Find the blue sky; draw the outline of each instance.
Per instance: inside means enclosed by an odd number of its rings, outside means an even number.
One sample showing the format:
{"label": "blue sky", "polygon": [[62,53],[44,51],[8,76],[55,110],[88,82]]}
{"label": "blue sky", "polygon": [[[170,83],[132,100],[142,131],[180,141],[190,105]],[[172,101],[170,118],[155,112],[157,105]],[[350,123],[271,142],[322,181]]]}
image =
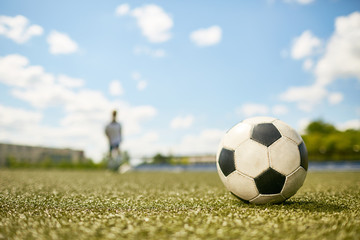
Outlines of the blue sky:
{"label": "blue sky", "polygon": [[108,149],[103,129],[110,118],[111,109],[117,109],[125,132],[123,147],[135,158],[152,155],[158,152],[178,154],[200,154],[215,153],[219,142],[225,131],[242,119],[255,116],[274,116],[286,122],[301,132],[309,121],[321,118],[343,129],[360,127],[360,1],[331,0],[243,1],[113,1],[23,1],[13,0],[0,2],[0,141],[4,142],[84,149],[87,155],[98,161]]}

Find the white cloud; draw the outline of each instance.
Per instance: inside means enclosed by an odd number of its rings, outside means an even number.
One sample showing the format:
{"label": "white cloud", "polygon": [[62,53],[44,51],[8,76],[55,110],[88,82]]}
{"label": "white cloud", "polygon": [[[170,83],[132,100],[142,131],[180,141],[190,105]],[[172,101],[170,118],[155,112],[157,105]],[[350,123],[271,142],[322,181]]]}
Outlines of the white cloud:
{"label": "white cloud", "polygon": [[334,105],[340,103],[343,99],[343,95],[342,93],[334,92],[336,93],[332,93],[328,95],[328,100],[330,104]]}
{"label": "white cloud", "polygon": [[[103,124],[111,120],[110,114],[114,108],[118,111],[118,118],[123,124],[123,129],[125,137],[126,138],[131,135],[137,134],[142,132],[142,122],[152,119],[157,113],[157,109],[149,105],[134,106],[122,101],[110,101],[100,92],[92,90],[83,90],[78,93],[72,103],[65,106],[67,115],[61,122],[63,126],[83,126],[83,125],[87,126],[91,124],[101,128]],[[103,130],[100,130],[97,135],[99,138],[103,137]]]}
{"label": "white cloud", "polygon": [[4,57],[0,57],[0,82],[10,86],[19,87],[24,87],[35,86],[39,85],[50,84],[54,82],[54,76],[50,74],[45,73],[43,67],[39,66],[29,66],[29,62],[27,58],[23,56],[16,54],[12,54]]}
{"label": "white cloud", "polygon": [[305,71],[309,71],[312,70],[312,69],[314,65],[314,63],[312,59],[306,59],[303,64],[303,68]]}
{"label": "white cloud", "polygon": [[122,16],[126,15],[130,12],[130,8],[129,4],[128,4],[124,3],[126,4],[122,4],[117,7],[115,11],[115,14],[118,16]]}
{"label": "white cloud", "polygon": [[[313,68],[315,80],[313,84],[308,86],[292,87],[280,95],[281,100],[291,102],[296,102],[299,108],[305,111],[312,111],[316,105],[320,103],[327,98],[330,104],[337,104],[343,100],[343,94],[335,92],[329,92],[327,89],[328,85],[338,79],[353,78],[360,80],[360,55],[358,54],[360,51],[360,12],[355,12],[347,16],[338,17],[335,21],[335,30],[330,38],[323,54]],[[314,40],[312,36],[308,34],[308,36],[303,39],[308,39],[307,44],[299,44],[303,46],[298,48],[303,50],[299,50],[295,55],[296,57],[301,58],[313,54],[313,47],[318,45],[316,40]]]}
{"label": "white cloud", "polygon": [[350,15],[336,18],[335,23],[335,32],[331,37],[326,49],[324,56],[319,61],[315,68],[316,83],[326,85],[339,78],[356,78],[360,81],[360,54],[359,56],[360,48],[360,12],[355,12]]}
{"label": "white cloud", "polygon": [[202,29],[197,30],[192,32],[190,35],[190,40],[196,44],[196,45],[204,47],[207,46],[209,46],[217,44],[221,41],[222,35],[222,29],[218,26],[215,25],[208,28]]}
{"label": "white cloud", "polygon": [[42,120],[43,116],[40,112],[25,110],[18,108],[8,107],[0,104],[0,126],[3,128],[12,129],[16,129],[20,130],[25,128],[34,124],[37,124]]}
{"label": "white cloud", "polygon": [[302,5],[306,5],[311,3],[315,1],[316,0],[284,0],[284,2],[289,3],[296,3]]}
{"label": "white cloud", "polygon": [[[80,138],[75,138],[78,134],[78,132],[74,132],[73,129],[62,128],[46,126],[47,125],[42,124],[43,114],[37,111],[31,111],[18,108],[9,107],[0,105],[0,130],[2,134],[0,136],[0,141],[28,145],[41,145],[59,147],[64,147],[79,148]],[[86,141],[82,141],[83,146]],[[79,149],[83,149],[86,147],[84,146]]]}
{"label": "white cloud", "polygon": [[70,101],[71,102],[64,102],[64,109],[68,112],[88,113],[93,112],[100,112],[108,110],[109,111],[116,106],[117,102],[112,102],[107,99],[102,92],[96,90],[86,89],[81,89],[81,90],[77,92],[73,92],[73,95]]}
{"label": "white cloud", "polygon": [[76,52],[78,49],[78,44],[67,35],[68,34],[57,32],[58,31],[53,31],[47,36],[47,41],[49,45],[49,52],[55,55],[60,54],[68,54]]}
{"label": "white cloud", "polygon": [[45,108],[51,106],[66,104],[72,101],[74,94],[69,88],[72,87],[79,87],[83,84],[83,80],[68,77],[64,75],[60,75],[57,79],[53,74],[47,73],[44,70],[42,66],[30,66],[27,58],[20,55],[9,55],[4,57],[0,57],[0,82],[9,86],[14,87],[11,91],[12,95],[28,102],[33,106],[37,108]]}
{"label": "white cloud", "polygon": [[29,20],[25,17],[21,15],[18,15],[14,17],[4,16],[0,16],[0,35],[3,35],[13,40],[18,43],[24,43],[30,39],[31,37],[41,35],[43,34],[43,28],[40,26],[35,24],[31,25],[29,24]]}
{"label": "white cloud", "polygon": [[302,4],[304,5],[309,4],[315,1],[316,0],[296,0],[297,3]]}
{"label": "white cloud", "polygon": [[0,57],[0,82],[9,86],[14,87],[11,91],[12,95],[28,102],[35,107],[40,108],[44,108],[49,106],[60,105],[70,102],[74,96],[74,93],[68,88],[69,84],[76,85],[82,84],[81,80],[70,78],[64,75],[60,75],[58,79],[52,74],[48,73],[40,66],[30,66],[27,58],[23,56],[14,54],[16,55],[9,55],[4,57]]}
{"label": "white cloud", "polygon": [[300,36],[294,39],[291,51],[291,57],[295,59],[299,59],[310,56],[317,52],[321,46],[322,44],[321,40],[313,35],[310,30],[309,32],[309,30],[303,32]]}
{"label": "white cloud", "polygon": [[314,106],[320,103],[323,98],[327,96],[328,93],[327,90],[320,86],[314,85],[312,86],[292,87],[290,88],[285,92],[280,95],[280,99],[284,101],[290,102],[294,102],[298,103],[298,105],[299,109],[309,112],[313,109]]}
{"label": "white cloud", "polygon": [[238,114],[245,117],[260,116],[265,116],[271,113],[272,114],[276,116],[283,115],[288,113],[288,108],[284,105],[275,105],[271,107],[266,106],[268,105],[252,103],[247,103],[245,104],[244,104],[236,110],[237,114]]}
{"label": "white cloud", "polygon": [[245,103],[247,104],[243,104],[237,111],[240,115],[245,115],[243,116],[248,117],[258,115],[267,115],[269,112],[269,108],[265,105],[261,104],[249,103]]}
{"label": "white cloud", "polygon": [[163,49],[157,48],[159,49],[154,49],[144,46],[136,46],[134,49],[134,54],[137,55],[145,55],[150,56],[154,58],[161,58],[166,56],[166,51]]}
{"label": "white cloud", "polygon": [[48,107],[55,106],[60,106],[71,103],[71,102],[75,96],[74,92],[70,90],[59,84],[51,83],[52,84],[37,85],[37,86],[21,89],[18,88],[11,91],[12,95],[19,99],[23,100],[29,103],[34,107],[43,109]]}
{"label": "white cloud", "polygon": [[171,30],[173,26],[173,21],[170,15],[164,11],[161,7],[153,4],[149,4],[151,5],[147,5],[140,7],[136,8],[131,11],[131,15],[137,19],[137,23],[141,30],[143,35],[151,42],[155,43],[159,43],[168,41],[172,37]]}
{"label": "white cloud", "polygon": [[353,119],[342,123],[336,124],[336,128],[343,131],[350,129],[355,129],[360,130],[360,120],[358,119]]}
{"label": "white cloud", "polygon": [[191,127],[194,121],[194,117],[192,115],[189,115],[185,116],[180,116],[173,118],[170,124],[170,127],[174,129],[185,129]]}
{"label": "white cloud", "polygon": [[314,85],[298,87],[292,87],[280,95],[280,99],[287,102],[294,102],[298,104],[298,108],[306,112],[311,112],[315,106],[321,103],[324,98],[327,98],[330,104],[334,105],[340,103],[343,99],[343,94],[335,92],[330,92],[325,88],[323,86],[314,84]]}
{"label": "white cloud", "polygon": [[127,139],[124,143],[123,148],[128,150],[130,152],[134,154],[130,156],[133,158],[131,159],[137,158],[141,158],[144,156],[150,156],[156,154],[154,153],[162,152],[166,152],[167,148],[166,146],[160,144],[159,142],[160,138],[159,134],[155,131],[150,130],[135,138]]}
{"label": "white cloud", "polygon": [[217,129],[206,129],[198,134],[186,135],[182,138],[181,142],[177,145],[172,146],[172,151],[176,154],[182,155],[187,154],[191,155],[194,154],[216,154],[219,144],[221,140],[225,133],[225,131]]}
{"label": "white cloud", "polygon": [[155,131],[151,130],[144,133],[135,139],[128,139],[124,144],[124,148],[129,149],[130,151],[135,153],[135,157],[151,156],[157,153],[181,155],[191,155],[212,154],[216,154],[217,149],[222,137],[224,136],[225,132],[224,130],[214,129],[205,129],[198,133],[189,134],[182,137],[179,143],[172,144],[167,142],[161,142],[161,137],[159,133]]}
{"label": "white cloud", "polygon": [[286,106],[282,105],[274,105],[276,106],[272,107],[272,113],[275,115],[283,115],[287,113],[288,113],[288,108]]}
{"label": "white cloud", "polygon": [[110,82],[109,87],[109,91],[110,95],[114,96],[118,96],[122,95],[124,91],[121,83],[119,80],[114,80]]}
{"label": "white cloud", "polygon": [[301,100],[312,102],[318,102],[324,97],[327,95],[327,91],[319,86],[313,85],[313,86],[293,87],[290,88],[284,93],[280,96],[282,100],[292,102],[303,101]]}
{"label": "white cloud", "polygon": [[76,88],[84,86],[84,80],[79,78],[73,78],[62,74],[58,76],[58,80],[61,85],[70,88]]}
{"label": "white cloud", "polygon": [[[139,7],[132,9],[131,10],[129,4],[120,4],[115,10],[115,14],[118,16],[122,16],[129,15],[135,18],[140,29],[141,29],[142,35],[146,37],[150,42],[155,43],[160,43],[165,42],[171,39],[172,35],[171,30],[173,26],[173,22],[172,17],[159,6],[154,4],[150,4]],[[165,51],[162,49],[152,49],[145,47],[138,47],[133,51],[137,54],[144,54],[149,55],[153,57],[161,57],[165,56]]]}

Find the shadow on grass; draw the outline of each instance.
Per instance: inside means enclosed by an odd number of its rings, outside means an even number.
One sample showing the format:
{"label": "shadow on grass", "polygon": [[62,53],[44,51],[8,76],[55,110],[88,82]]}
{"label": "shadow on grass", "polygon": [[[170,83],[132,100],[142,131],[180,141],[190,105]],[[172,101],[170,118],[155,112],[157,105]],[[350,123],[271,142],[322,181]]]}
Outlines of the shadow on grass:
{"label": "shadow on grass", "polygon": [[289,200],[279,204],[287,208],[313,212],[341,212],[345,210],[349,209],[346,205],[340,204],[330,203],[318,201],[307,200],[303,200],[293,201]]}
{"label": "shadow on grass", "polygon": [[326,202],[307,200],[300,200],[294,201],[288,200],[286,201],[281,203],[273,204],[255,205],[255,204],[248,203],[244,201],[234,201],[235,204],[242,207],[252,208],[259,209],[271,209],[282,210],[280,209],[289,210],[294,210],[308,212],[325,212],[329,213],[336,212],[341,212],[349,209],[348,207],[342,204],[326,203]]}

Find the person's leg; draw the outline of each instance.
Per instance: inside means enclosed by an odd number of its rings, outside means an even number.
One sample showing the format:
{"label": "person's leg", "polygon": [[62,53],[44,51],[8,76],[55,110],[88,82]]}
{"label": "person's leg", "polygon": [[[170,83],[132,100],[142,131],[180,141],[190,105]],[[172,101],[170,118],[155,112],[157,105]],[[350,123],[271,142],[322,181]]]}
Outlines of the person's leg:
{"label": "person's leg", "polygon": [[121,157],[121,153],[119,145],[116,149],[117,153],[117,156]]}
{"label": "person's leg", "polygon": [[119,146],[120,145],[116,145],[116,147],[114,149],[115,154],[116,154],[114,158],[118,165],[121,165],[121,152]]}
{"label": "person's leg", "polygon": [[110,143],[109,152],[109,159],[112,159],[112,155],[113,147]]}

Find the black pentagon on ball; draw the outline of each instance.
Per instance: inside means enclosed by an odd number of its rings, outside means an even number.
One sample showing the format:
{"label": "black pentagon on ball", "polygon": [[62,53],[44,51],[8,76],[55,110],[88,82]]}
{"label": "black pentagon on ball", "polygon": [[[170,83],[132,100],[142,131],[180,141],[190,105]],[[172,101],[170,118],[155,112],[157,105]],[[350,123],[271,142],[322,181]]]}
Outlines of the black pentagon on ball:
{"label": "black pentagon on ball", "polygon": [[273,143],[280,138],[281,138],[281,135],[277,128],[271,123],[263,123],[256,125],[253,129],[251,139],[260,143],[268,147]]}
{"label": "black pentagon on ball", "polygon": [[308,170],[308,153],[305,145],[303,141],[298,147],[299,149],[301,162],[300,166],[301,166],[306,170]]}
{"label": "black pentagon on ball", "polygon": [[257,187],[260,194],[276,194],[280,193],[282,189],[286,179],[286,177],[282,174],[271,168],[269,168],[264,172],[262,173],[254,179]]}
{"label": "black pentagon on ball", "polygon": [[225,176],[227,176],[235,170],[234,153],[235,152],[224,148],[223,148],[220,153],[219,158],[219,165],[221,170]]}

